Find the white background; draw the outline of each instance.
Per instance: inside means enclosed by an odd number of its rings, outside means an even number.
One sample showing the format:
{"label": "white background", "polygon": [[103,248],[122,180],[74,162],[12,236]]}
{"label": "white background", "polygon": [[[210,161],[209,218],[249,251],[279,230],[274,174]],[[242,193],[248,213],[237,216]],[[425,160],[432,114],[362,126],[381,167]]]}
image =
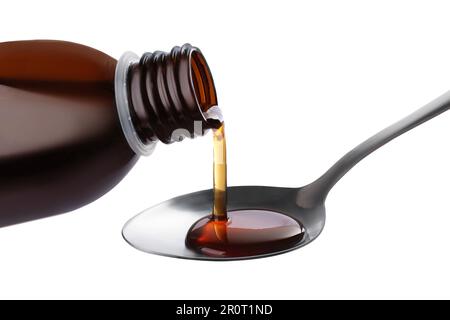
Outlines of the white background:
{"label": "white background", "polygon": [[[42,38],[70,40],[92,46],[117,57],[126,50],[138,52],[164,50],[188,42],[201,48],[213,72],[221,105],[226,116],[229,151],[229,183],[233,185],[256,184],[300,187],[316,178],[344,153],[367,137],[450,89],[450,3],[443,1],[224,1],[127,1],[86,2],[10,1],[2,5],[0,41]],[[250,261],[219,263],[177,260],[142,253],[128,246],[121,238],[121,226],[132,216],[143,209],[173,196],[211,187],[211,136],[167,146],[160,144],[151,158],[143,158],[129,175],[111,192],[97,201],[75,212],[25,224],[0,229],[0,298],[151,298],[164,299],[289,298],[450,298],[450,206],[449,201],[450,159],[449,138],[450,114],[444,114],[387,145],[360,163],[334,188],[327,201],[328,224],[319,239],[303,249],[276,257]]]}

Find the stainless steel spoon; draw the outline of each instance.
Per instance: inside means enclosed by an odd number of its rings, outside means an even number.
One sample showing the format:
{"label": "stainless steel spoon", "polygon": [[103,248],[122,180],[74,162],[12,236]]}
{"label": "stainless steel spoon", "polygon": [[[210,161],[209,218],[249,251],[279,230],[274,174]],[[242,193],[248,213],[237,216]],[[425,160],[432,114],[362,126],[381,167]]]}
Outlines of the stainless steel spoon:
{"label": "stainless steel spoon", "polygon": [[440,114],[448,110],[450,106],[450,91],[449,91],[405,118],[384,129],[359,145],[345,155],[317,180],[301,188],[292,188],[257,186],[244,186],[228,187],[228,210],[251,209],[264,209],[280,212],[301,221],[306,230],[304,239],[293,247],[282,251],[263,255],[234,258],[204,256],[187,248],[185,244],[185,238],[188,230],[197,220],[210,214],[212,201],[212,190],[205,190],[177,197],[164,202],[146,210],[128,221],[123,228],[123,236],[128,243],[137,249],[150,253],[180,258],[204,260],[235,260],[257,258],[279,254],[299,248],[308,244],[319,236],[325,225],[325,200],[332,187],[352,168],[362,159],[393,139]]}

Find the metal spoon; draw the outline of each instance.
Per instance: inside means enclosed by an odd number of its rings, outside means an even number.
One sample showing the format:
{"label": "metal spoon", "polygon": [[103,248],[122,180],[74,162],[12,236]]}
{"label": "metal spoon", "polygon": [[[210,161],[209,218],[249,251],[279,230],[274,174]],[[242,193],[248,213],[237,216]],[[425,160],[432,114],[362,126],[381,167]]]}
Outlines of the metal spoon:
{"label": "metal spoon", "polygon": [[280,212],[292,217],[301,222],[306,230],[304,238],[297,245],[285,250],[268,254],[248,257],[230,258],[204,256],[186,247],[185,242],[186,233],[197,220],[210,214],[212,199],[212,190],[205,190],[177,197],[164,202],[146,210],[128,221],[123,228],[123,236],[128,243],[137,249],[150,253],[180,258],[204,260],[235,260],[265,257],[297,249],[310,243],[319,236],[325,225],[325,200],[330,190],[351,168],[368,155],[393,139],[440,114],[448,110],[450,106],[450,91],[449,91],[405,118],[384,129],[359,145],[345,155],[317,180],[301,188],[292,188],[257,186],[244,186],[228,187],[228,210],[251,209],[262,209]]}

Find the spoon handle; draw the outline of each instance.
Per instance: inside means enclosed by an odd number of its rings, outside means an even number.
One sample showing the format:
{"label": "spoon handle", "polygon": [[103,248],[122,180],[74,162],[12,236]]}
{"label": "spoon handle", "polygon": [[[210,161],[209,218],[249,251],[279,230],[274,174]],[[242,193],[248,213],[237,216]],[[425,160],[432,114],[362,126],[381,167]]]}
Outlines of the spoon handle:
{"label": "spoon handle", "polygon": [[301,203],[306,203],[315,204],[324,202],[329,192],[338,181],[352,168],[361,160],[385,144],[397,137],[423,123],[450,109],[450,90],[439,97],[408,116],[386,128],[363,142],[346,154],[339,160],[326,172],[318,179],[312,183],[302,188],[299,193],[301,199]]}

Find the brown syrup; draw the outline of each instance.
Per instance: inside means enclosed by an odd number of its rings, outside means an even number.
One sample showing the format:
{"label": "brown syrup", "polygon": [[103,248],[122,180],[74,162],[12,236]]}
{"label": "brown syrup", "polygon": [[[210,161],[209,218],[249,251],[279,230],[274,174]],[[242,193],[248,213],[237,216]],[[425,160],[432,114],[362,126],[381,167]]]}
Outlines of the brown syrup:
{"label": "brown syrup", "polygon": [[220,128],[213,130],[214,161],[213,168],[214,177],[213,200],[213,207],[211,216],[205,217],[196,222],[189,231],[186,238],[186,246],[204,255],[214,257],[244,257],[262,255],[286,250],[298,244],[304,238],[304,228],[298,221],[288,216],[274,211],[247,209],[227,211],[227,181],[226,142],[223,123]]}

